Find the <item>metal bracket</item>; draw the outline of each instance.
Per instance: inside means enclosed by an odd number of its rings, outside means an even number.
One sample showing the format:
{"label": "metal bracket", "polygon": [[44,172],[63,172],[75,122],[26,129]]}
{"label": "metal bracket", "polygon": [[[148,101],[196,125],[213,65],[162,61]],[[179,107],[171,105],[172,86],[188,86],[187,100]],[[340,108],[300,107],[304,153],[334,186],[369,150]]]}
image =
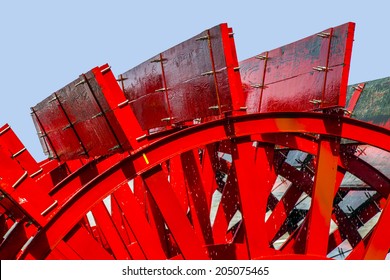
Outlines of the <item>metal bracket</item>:
{"label": "metal bracket", "polygon": [[101,70],[101,73],[104,74],[110,70],[111,68],[111,66],[109,66]]}

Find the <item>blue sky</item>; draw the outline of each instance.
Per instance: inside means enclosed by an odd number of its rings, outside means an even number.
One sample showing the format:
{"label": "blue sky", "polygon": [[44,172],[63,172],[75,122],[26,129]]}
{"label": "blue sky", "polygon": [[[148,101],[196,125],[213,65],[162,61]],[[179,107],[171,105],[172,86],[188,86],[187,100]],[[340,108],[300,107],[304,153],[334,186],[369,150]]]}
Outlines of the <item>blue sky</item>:
{"label": "blue sky", "polygon": [[234,29],[238,58],[242,60],[264,51],[273,49],[331,27],[350,21],[356,22],[355,40],[350,73],[350,84],[390,76],[389,35],[390,21],[389,17],[390,5],[388,1],[243,1],[218,0],[176,1],[130,1],[114,0],[108,1],[92,0],[44,1],[21,1],[3,1],[0,5],[0,83],[0,126],[8,122],[36,159],[41,161],[44,157],[30,115],[30,108],[43,99],[93,67],[106,63],[110,64],[115,75],[122,73],[156,54],[189,38],[212,26],[226,21]]}

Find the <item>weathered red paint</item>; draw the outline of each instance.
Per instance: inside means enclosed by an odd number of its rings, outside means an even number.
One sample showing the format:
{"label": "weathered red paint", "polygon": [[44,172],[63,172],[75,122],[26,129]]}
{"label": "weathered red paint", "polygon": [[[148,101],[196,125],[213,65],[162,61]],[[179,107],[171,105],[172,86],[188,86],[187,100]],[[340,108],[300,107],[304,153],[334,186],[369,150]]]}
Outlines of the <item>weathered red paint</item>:
{"label": "weathered red paint", "polygon": [[344,106],[347,88],[347,84],[353,39],[354,23],[348,23],[340,26],[325,30],[317,34],[274,50],[268,51],[246,60],[240,62],[242,80],[244,91],[247,96],[246,105],[248,113],[265,112],[273,112],[310,111],[332,107]]}

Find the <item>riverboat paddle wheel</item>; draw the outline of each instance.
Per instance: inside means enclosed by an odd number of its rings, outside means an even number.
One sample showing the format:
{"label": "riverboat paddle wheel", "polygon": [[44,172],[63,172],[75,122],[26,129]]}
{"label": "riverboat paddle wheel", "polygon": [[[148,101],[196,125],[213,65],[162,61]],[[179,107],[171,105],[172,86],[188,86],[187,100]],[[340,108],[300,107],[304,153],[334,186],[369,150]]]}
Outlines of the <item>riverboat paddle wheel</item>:
{"label": "riverboat paddle wheel", "polygon": [[37,163],[7,124],[0,128],[0,259],[153,259],[385,259],[390,249],[390,77],[349,86],[348,81],[355,23],[346,23],[276,49],[264,52],[240,62],[237,58],[233,31],[226,23],[215,26],[157,55],[124,73],[114,77],[109,64],[93,68],[31,108],[31,114],[47,159]]}

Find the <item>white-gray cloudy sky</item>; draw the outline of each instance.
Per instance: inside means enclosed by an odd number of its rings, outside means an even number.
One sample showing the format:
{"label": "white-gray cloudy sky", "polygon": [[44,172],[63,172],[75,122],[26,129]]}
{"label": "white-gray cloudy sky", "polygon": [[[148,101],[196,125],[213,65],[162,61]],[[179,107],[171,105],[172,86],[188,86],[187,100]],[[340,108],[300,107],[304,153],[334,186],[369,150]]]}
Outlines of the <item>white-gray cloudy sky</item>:
{"label": "white-gray cloudy sky", "polygon": [[273,49],[331,27],[350,21],[356,22],[355,40],[350,73],[350,84],[390,76],[390,58],[389,54],[390,38],[390,1],[336,1],[332,0],[322,1],[250,1],[240,0],[152,1],[97,0],[35,1],[19,1],[1,1],[0,8],[0,126],[8,122],[26,146],[38,161],[44,158],[30,115],[30,108],[43,99],[93,67],[106,63],[110,64],[115,75],[122,73],[156,54],[189,38],[212,26],[226,21],[234,29],[238,58],[242,60],[264,51]]}

